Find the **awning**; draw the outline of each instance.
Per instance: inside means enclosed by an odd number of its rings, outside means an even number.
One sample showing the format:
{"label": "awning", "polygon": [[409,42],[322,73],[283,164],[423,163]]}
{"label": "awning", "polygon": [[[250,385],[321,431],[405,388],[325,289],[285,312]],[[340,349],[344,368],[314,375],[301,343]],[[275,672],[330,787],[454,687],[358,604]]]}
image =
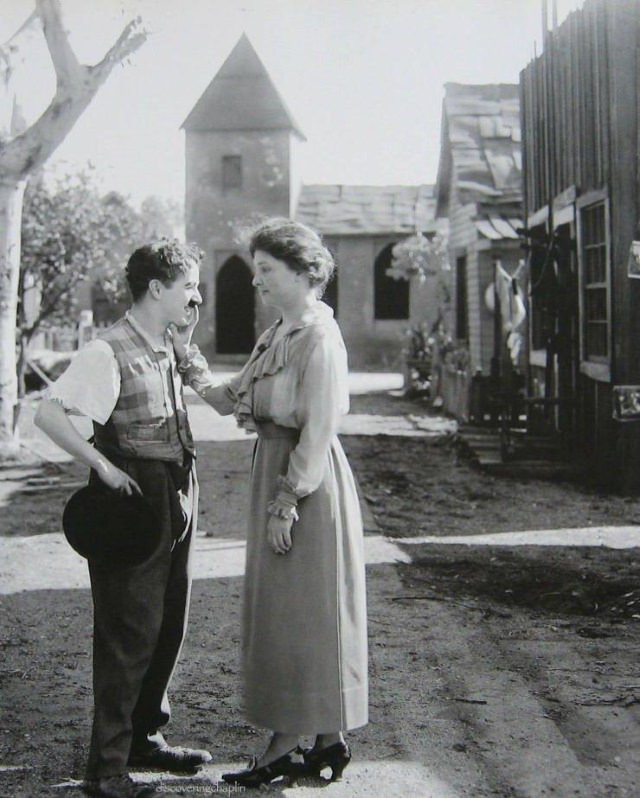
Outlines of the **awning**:
{"label": "awning", "polygon": [[490,218],[476,220],[475,225],[478,232],[485,238],[491,240],[503,240],[507,239],[516,240],[520,237],[517,231],[522,225],[521,219],[507,219],[500,217],[488,217]]}

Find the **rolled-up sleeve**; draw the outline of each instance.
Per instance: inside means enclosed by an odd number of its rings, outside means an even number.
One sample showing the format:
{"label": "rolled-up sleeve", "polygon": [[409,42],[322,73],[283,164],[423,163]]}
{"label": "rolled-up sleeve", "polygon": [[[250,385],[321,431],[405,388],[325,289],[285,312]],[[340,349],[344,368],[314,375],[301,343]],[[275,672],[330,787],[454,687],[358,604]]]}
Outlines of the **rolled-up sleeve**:
{"label": "rolled-up sleeve", "polygon": [[280,480],[281,489],[277,497],[287,502],[293,496],[301,498],[315,491],[321,483],[326,465],[326,459],[332,440],[336,435],[341,417],[349,411],[347,355],[343,342],[334,335],[323,335],[314,345],[310,352],[302,377],[298,399],[296,403],[298,417],[301,425],[299,441],[291,453],[286,476]]}
{"label": "rolled-up sleeve", "polygon": [[70,413],[84,415],[101,424],[106,424],[114,409],[120,393],[120,374],[116,359],[112,349],[106,342],[97,339],[90,342],[76,353],[68,368],[45,392],[45,398],[58,402]]}

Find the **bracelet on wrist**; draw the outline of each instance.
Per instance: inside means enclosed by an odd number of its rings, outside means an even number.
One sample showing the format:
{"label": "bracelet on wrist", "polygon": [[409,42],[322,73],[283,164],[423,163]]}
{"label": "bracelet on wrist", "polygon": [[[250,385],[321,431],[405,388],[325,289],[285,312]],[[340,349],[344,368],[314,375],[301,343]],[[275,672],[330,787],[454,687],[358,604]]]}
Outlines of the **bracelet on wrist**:
{"label": "bracelet on wrist", "polygon": [[278,488],[277,499],[294,505],[298,503],[299,497],[294,486],[285,475],[279,475],[277,479],[277,484]]}
{"label": "bracelet on wrist", "polygon": [[178,371],[183,373],[189,370],[192,365],[200,359],[205,360],[201,353],[198,346],[190,343],[186,345],[186,350],[184,354],[180,359],[177,365]]}

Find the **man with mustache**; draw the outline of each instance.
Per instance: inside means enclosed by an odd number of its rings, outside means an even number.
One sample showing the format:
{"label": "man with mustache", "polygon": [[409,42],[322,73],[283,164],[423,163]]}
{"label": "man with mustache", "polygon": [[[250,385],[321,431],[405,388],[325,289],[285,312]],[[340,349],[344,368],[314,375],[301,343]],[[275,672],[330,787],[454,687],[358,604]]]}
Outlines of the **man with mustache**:
{"label": "man with mustache", "polygon": [[[50,387],[36,415],[36,424],[59,446],[91,468],[90,484],[103,484],[123,495],[142,494],[151,506],[160,527],[159,542],[150,556],[139,565],[89,561],[94,611],[94,654],[93,659],[94,721],[84,789],[88,794],[105,798],[133,798],[154,793],[148,785],[134,782],[127,773],[129,766],[188,772],[212,759],[209,752],[169,746],[160,730],[170,719],[167,689],[184,638],[191,585],[189,555],[196,528],[198,490],[194,464],[194,448],[169,327],[189,325],[202,299],[198,290],[201,251],[197,247],[165,239],[136,249],[127,263],[126,275],[133,301],[130,310],[101,336],[79,351],[66,372]],[[67,416],[68,412],[86,415],[93,420],[94,446],[83,439]]]}

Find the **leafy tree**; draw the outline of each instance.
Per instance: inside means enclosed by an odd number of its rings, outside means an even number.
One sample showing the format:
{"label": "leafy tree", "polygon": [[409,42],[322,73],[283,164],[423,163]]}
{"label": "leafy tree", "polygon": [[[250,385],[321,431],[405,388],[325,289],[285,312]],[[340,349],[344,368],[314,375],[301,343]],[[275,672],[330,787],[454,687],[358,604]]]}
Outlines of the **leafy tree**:
{"label": "leafy tree", "polygon": [[437,232],[431,239],[422,233],[417,233],[395,244],[392,254],[392,265],[387,273],[397,279],[409,279],[416,275],[422,282],[430,276],[435,276],[449,270],[449,263],[446,238]]}
{"label": "leafy tree", "polygon": [[20,270],[17,326],[20,332],[18,366],[20,392],[24,391],[27,346],[43,323],[62,323],[74,318],[77,305],[77,289],[81,283],[90,280],[96,285],[99,293],[111,306],[117,308],[127,301],[128,296],[123,268],[131,251],[138,246],[163,235],[172,235],[175,229],[172,214],[178,212],[170,202],[154,197],[146,198],[139,213],[132,207],[126,198],[114,191],[102,196],[89,170],[75,175],[69,175],[53,182],[40,175],[29,183],[25,193],[22,222],[22,253]]}
{"label": "leafy tree", "polygon": [[438,232],[432,237],[417,232],[393,246],[392,263],[387,272],[392,278],[405,280],[418,279],[421,283],[430,280],[429,289],[435,297],[437,312],[431,324],[419,323],[406,330],[407,340],[403,351],[407,364],[406,386],[408,393],[423,394],[427,389],[435,406],[442,406],[441,385],[442,366],[453,341],[448,329],[451,301],[451,271],[446,237]]}
{"label": "leafy tree", "polygon": [[437,301],[438,311],[436,320],[432,326],[432,332],[438,329],[446,328],[451,302],[451,270],[449,260],[447,238],[438,232],[431,238],[421,233],[417,233],[395,244],[392,253],[392,263],[387,272],[392,278],[409,280],[416,277],[421,283],[429,279],[434,279],[434,289],[437,293]]}
{"label": "leafy tree", "polygon": [[123,267],[132,250],[137,246],[164,237],[170,238],[182,236],[184,212],[182,206],[173,200],[150,195],[142,201],[139,213],[134,211],[124,197],[112,191],[104,200],[112,213],[110,250],[103,258],[104,268],[96,270],[95,276],[97,291],[114,306],[120,306],[127,302],[129,298],[124,276]]}
{"label": "leafy tree", "polygon": [[184,216],[184,207],[177,201],[152,195],[144,199],[141,204],[140,213],[144,227],[145,236],[149,240],[165,237],[169,238],[178,237],[182,238],[182,231]]}

